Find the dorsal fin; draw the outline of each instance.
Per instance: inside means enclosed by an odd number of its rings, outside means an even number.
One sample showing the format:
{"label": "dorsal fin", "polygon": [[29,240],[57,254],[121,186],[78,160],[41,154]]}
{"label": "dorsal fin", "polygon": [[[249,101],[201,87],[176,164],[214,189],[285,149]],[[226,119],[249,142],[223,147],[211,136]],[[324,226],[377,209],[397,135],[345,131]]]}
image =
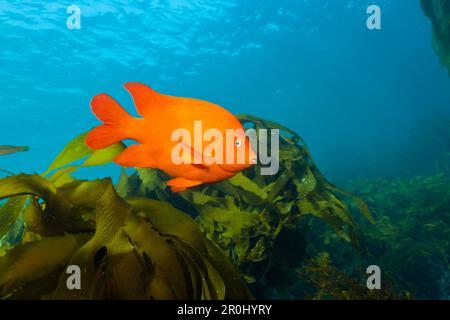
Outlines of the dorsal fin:
{"label": "dorsal fin", "polygon": [[127,89],[131,94],[137,110],[138,114],[142,116],[150,115],[153,109],[154,113],[154,109],[159,107],[163,107],[173,103],[173,97],[161,94],[157,92],[145,84],[133,82],[128,83],[124,84],[125,89]]}

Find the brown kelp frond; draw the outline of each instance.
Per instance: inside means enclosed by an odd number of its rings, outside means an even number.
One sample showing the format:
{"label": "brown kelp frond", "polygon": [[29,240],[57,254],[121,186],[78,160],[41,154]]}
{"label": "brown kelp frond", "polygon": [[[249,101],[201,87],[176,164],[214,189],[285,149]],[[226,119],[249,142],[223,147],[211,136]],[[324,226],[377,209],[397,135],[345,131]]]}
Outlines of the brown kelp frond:
{"label": "brown kelp frond", "polygon": [[[165,203],[154,200],[135,198],[127,202],[116,193],[110,179],[87,181],[75,180],[57,186],[52,182],[37,175],[19,175],[0,180],[0,198],[10,198],[0,209],[0,226],[3,233],[15,218],[22,214],[25,225],[21,242],[2,248],[0,252],[0,297],[4,299],[37,298],[60,299],[244,299],[251,296],[237,272],[218,248],[203,236],[193,220],[189,216]],[[81,271],[81,290],[68,290],[67,281],[71,274],[66,272],[68,266],[78,266]]]}
{"label": "brown kelp frond", "polygon": [[[109,163],[127,147],[122,143],[117,143],[109,147],[99,150],[95,150],[91,149],[86,145],[85,140],[88,133],[83,133],[67,144],[61,152],[50,165],[46,172],[43,174],[44,176],[57,169],[63,168],[79,160],[85,159],[81,166],[97,166]],[[75,171],[79,166],[72,166],[71,170]]]}

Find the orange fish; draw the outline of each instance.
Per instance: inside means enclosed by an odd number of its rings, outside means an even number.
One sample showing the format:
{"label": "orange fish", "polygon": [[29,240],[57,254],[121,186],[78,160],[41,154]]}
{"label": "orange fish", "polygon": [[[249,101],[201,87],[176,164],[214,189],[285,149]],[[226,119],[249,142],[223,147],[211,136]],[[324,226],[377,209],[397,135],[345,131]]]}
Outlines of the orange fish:
{"label": "orange fish", "polygon": [[[198,99],[177,97],[161,94],[141,83],[128,83],[123,86],[131,93],[138,113],[143,118],[137,118],[130,115],[110,96],[103,93],[95,96],[91,102],[92,111],[103,124],[91,130],[86,138],[86,144],[93,149],[101,149],[126,139],[131,139],[139,143],[130,146],[115,158],[114,162],[125,167],[157,168],[176,178],[166,182],[174,192],[180,192],[205,183],[213,183],[227,179],[256,163],[256,154],[252,149],[241,123],[235,116],[225,109],[215,104]],[[202,131],[214,130],[225,138],[230,136],[228,130],[233,130],[234,134],[230,143],[218,144],[219,140],[216,136],[205,139],[203,134],[198,141],[199,123]],[[195,136],[193,142],[185,136],[179,137],[173,135],[181,129],[191,137]],[[179,157],[184,161],[174,161],[174,155]],[[224,161],[219,161],[221,155]]]}

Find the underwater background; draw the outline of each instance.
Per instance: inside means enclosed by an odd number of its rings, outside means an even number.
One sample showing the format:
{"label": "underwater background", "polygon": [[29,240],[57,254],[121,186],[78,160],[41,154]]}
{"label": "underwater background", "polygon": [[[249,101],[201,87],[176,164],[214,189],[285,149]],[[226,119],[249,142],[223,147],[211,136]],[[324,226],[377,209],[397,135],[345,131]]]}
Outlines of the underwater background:
{"label": "underwater background", "polygon": [[[293,181],[283,185],[283,214],[291,211],[292,202],[304,192],[316,192],[308,201],[329,201],[334,190],[323,181],[323,189],[303,190],[294,176],[311,173],[318,182],[322,178],[357,197],[356,205],[335,203],[347,215],[337,213],[341,220],[326,216],[321,207],[298,205],[296,214],[316,210],[314,219],[295,220],[284,234],[271,216],[266,224],[275,224],[275,236],[239,247],[241,232],[225,241],[211,228],[204,205],[216,201],[204,196],[223,198],[222,190],[202,189],[201,195],[179,198],[159,192],[160,185],[141,172],[137,177],[134,169],[126,169],[127,178],[120,167],[114,164],[82,168],[72,175],[78,179],[110,178],[126,189],[116,188],[121,197],[140,196],[168,203],[196,219],[202,232],[224,251],[255,297],[296,299],[399,298],[446,299],[450,297],[449,243],[450,233],[450,37],[449,30],[450,0],[402,1],[254,0],[52,1],[0,1],[0,95],[1,145],[29,146],[29,151],[0,156],[0,168],[15,174],[44,173],[67,143],[98,124],[89,107],[91,97],[104,91],[118,100],[130,113],[135,114],[134,105],[121,84],[132,81],[145,83],[165,94],[199,98],[219,104],[235,114],[246,114],[278,123],[298,134],[307,144],[315,165],[308,161],[299,169],[287,168]],[[267,210],[245,193],[251,192],[265,201],[276,201],[263,187],[275,182],[256,178],[250,172],[249,177],[257,183],[256,187],[246,180],[230,182],[235,186],[245,185],[244,196],[239,193],[240,211],[267,214]],[[378,264],[386,275],[386,289],[381,293],[368,293],[365,287],[365,267]],[[381,30],[368,30],[366,8],[372,3],[382,8]],[[81,28],[71,30],[66,25],[68,6],[77,4],[81,10]],[[253,247],[267,253],[256,259],[244,260]],[[254,230],[251,223],[243,234],[264,235],[269,231]],[[362,218],[360,200],[365,201],[371,213]],[[22,234],[14,233],[15,239],[3,240],[10,245],[21,241]],[[10,294],[0,276],[0,293],[6,297]],[[71,231],[77,234],[94,228],[79,225]],[[268,256],[280,264],[259,266]],[[271,127],[262,120],[246,119],[257,125]],[[141,187],[146,178],[151,180],[151,188]],[[43,291],[19,297],[40,297]],[[0,179],[14,176],[0,171]],[[298,195],[287,194],[289,188],[295,189]],[[50,238],[65,233],[58,229]],[[116,293],[101,297],[124,297]],[[290,255],[296,262],[282,260]],[[225,204],[220,204],[229,212],[234,212]],[[4,187],[14,183],[5,179]]]}

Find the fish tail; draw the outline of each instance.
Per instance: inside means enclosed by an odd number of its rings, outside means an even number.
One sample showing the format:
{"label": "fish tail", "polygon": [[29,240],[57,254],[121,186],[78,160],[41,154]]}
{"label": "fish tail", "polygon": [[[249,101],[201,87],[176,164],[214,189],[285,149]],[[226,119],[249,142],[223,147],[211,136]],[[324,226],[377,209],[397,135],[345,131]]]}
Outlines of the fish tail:
{"label": "fish tail", "polygon": [[134,118],[129,114],[110,96],[102,93],[94,97],[91,102],[91,109],[98,119],[105,123],[91,130],[86,137],[86,145],[92,149],[101,149],[107,147],[130,137],[127,136],[127,129],[128,125]]}

